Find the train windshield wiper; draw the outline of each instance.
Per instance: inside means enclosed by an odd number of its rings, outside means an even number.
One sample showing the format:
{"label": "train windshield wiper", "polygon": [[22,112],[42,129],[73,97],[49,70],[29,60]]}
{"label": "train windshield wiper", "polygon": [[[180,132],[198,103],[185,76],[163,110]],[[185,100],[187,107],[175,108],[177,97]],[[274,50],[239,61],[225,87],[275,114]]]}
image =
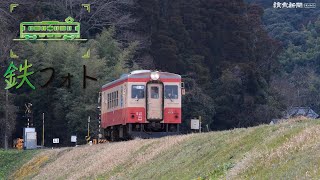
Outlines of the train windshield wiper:
{"label": "train windshield wiper", "polygon": [[164,97],[167,99],[170,99],[171,102],[173,102],[173,99],[169,96]]}

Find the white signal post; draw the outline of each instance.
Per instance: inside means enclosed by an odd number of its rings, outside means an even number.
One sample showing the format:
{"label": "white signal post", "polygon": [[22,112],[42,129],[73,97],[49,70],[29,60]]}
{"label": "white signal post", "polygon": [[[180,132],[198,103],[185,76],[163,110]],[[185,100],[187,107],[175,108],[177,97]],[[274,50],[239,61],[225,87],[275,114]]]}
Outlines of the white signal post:
{"label": "white signal post", "polygon": [[88,129],[87,136],[86,139],[88,143],[90,139],[90,121],[91,117],[89,115],[88,117]]}
{"label": "white signal post", "polygon": [[88,138],[90,134],[90,115],[88,118]]}
{"label": "white signal post", "polygon": [[199,116],[199,132],[200,134],[202,129],[201,124],[202,124],[201,120],[201,116]]}

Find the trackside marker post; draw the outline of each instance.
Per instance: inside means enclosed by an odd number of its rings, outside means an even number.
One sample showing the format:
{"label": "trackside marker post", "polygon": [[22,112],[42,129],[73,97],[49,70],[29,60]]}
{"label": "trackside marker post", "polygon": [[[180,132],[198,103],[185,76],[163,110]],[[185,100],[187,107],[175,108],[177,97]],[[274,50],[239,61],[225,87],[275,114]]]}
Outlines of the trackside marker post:
{"label": "trackside marker post", "polygon": [[201,133],[202,129],[201,124],[202,126],[201,117],[202,116],[199,116],[199,133]]}

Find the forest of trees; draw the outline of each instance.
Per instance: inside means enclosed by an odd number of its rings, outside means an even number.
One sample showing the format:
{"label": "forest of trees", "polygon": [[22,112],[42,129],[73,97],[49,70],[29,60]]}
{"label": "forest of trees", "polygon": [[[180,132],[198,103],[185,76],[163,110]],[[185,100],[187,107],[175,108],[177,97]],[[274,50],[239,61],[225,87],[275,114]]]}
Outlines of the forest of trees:
{"label": "forest of trees", "polygon": [[[211,0],[104,0],[92,2],[91,9],[92,13],[88,13],[79,5],[86,2],[80,0],[27,1],[19,0],[20,5],[14,14],[8,13],[8,7],[11,1],[1,1],[0,6],[0,33],[2,38],[0,44],[0,78],[0,146],[4,141],[4,129],[8,129],[11,139],[22,135],[21,129],[26,123],[24,103],[33,103],[33,117],[35,126],[41,129],[43,112],[46,117],[46,144],[50,145],[51,137],[60,137],[63,143],[68,142],[70,135],[76,134],[84,138],[86,131],[86,123],[88,116],[93,118],[93,126],[97,125],[97,103],[99,88],[104,84],[117,78],[123,73],[136,69],[151,69],[181,74],[186,85],[186,94],[183,99],[183,130],[187,130],[189,119],[201,115],[205,124],[212,130],[219,130],[252,126],[269,122],[273,118],[279,118],[285,109],[292,106],[309,106],[319,113],[320,109],[319,97],[320,77],[320,21],[319,10],[313,9],[273,9],[269,1]],[[81,35],[91,40],[87,42],[51,42],[23,43],[11,42],[18,34],[19,22],[24,21],[64,20],[68,15],[81,22]],[[8,94],[9,100],[6,105],[3,75],[10,62],[14,61],[16,65],[23,63],[26,58],[33,65],[32,69],[35,73],[31,79],[36,88],[33,92],[26,86],[17,89],[11,89]],[[87,89],[82,88],[83,65],[86,65],[88,74],[98,79],[98,81],[87,81]],[[49,87],[41,88],[51,74],[40,71],[50,67],[55,69],[55,77]],[[69,89],[66,84],[61,86],[63,79],[69,72],[72,76]],[[8,57],[10,49],[14,49],[21,58],[13,60]],[[88,61],[80,58],[90,47],[91,57]],[[97,133],[94,128],[91,133]]]}

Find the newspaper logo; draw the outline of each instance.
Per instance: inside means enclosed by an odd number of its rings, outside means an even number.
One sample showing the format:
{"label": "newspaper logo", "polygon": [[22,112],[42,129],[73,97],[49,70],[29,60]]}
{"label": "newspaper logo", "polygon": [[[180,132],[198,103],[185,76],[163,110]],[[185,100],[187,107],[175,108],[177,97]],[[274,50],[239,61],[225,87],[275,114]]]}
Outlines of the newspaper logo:
{"label": "newspaper logo", "polygon": [[316,3],[310,3],[294,2],[274,2],[273,4],[273,8],[277,9],[298,8],[316,8]]}

